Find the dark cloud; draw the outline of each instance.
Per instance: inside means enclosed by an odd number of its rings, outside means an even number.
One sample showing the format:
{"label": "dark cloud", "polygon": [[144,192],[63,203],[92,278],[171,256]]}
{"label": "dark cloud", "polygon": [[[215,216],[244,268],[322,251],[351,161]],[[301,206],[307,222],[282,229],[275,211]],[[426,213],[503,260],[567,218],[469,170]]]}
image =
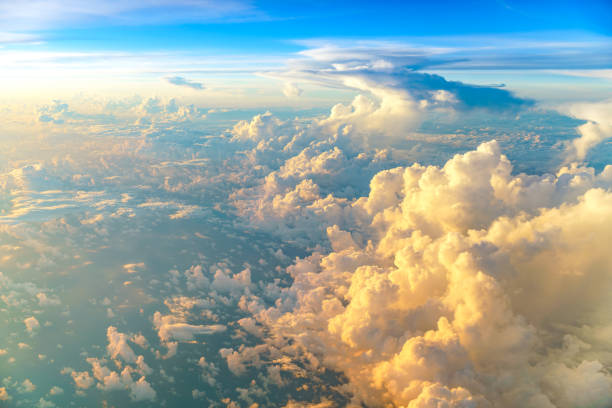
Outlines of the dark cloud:
{"label": "dark cloud", "polygon": [[173,77],[168,77],[164,78],[167,82],[174,85],[188,87],[197,90],[204,90],[205,88],[203,84],[198,82],[195,82],[183,77],[179,76],[171,76]]}

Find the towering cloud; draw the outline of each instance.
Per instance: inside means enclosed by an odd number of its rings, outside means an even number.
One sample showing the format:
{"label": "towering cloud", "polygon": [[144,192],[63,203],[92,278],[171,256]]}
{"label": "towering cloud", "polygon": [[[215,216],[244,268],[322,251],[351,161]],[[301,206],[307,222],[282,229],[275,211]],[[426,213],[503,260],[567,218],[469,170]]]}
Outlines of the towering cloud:
{"label": "towering cloud", "polygon": [[597,145],[606,140],[612,138],[612,101],[609,100],[597,103],[587,103],[575,104],[564,108],[563,110],[576,117],[588,121],[577,129],[581,137],[575,139],[568,145],[567,158],[568,161],[575,160],[581,161],[585,159],[588,152]]}
{"label": "towering cloud", "polygon": [[481,145],[477,150],[453,157],[442,167],[416,165],[383,171],[372,177],[370,194],[347,205],[354,221],[348,231],[330,224],[327,233],[333,250],[299,260],[289,269],[294,284],[283,291],[282,301],[272,308],[256,308],[255,318],[274,333],[263,341],[278,349],[278,337],[287,341],[280,349],[316,369],[317,360],[327,367],[345,373],[354,405],[422,407],[482,407],[509,406],[569,408],[579,406],[607,407],[612,401],[612,378],[605,369],[610,342],[602,334],[608,329],[612,259],[607,248],[612,222],[612,166],[597,175],[587,168],[564,168],[555,176],[513,175],[511,165],[494,141]]}

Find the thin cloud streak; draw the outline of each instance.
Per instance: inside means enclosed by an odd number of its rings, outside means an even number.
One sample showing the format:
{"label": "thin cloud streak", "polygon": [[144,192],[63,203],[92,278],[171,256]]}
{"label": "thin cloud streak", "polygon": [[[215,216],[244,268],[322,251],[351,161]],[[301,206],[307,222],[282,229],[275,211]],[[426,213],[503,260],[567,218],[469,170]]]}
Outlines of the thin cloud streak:
{"label": "thin cloud streak", "polygon": [[203,84],[201,83],[196,82],[180,76],[170,76],[172,77],[168,77],[164,78],[165,81],[173,85],[190,88],[192,89],[199,90],[204,90],[205,88]]}

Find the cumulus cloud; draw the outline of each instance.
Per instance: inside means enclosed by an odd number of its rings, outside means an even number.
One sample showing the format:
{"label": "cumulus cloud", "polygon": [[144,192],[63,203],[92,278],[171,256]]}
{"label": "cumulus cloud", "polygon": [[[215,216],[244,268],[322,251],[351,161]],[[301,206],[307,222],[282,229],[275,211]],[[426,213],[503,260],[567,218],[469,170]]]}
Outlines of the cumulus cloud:
{"label": "cumulus cloud", "polygon": [[131,384],[130,389],[130,399],[133,401],[151,401],[155,400],[156,396],[156,392],[151,386],[145,379],[145,377],[141,377],[135,382]]}
{"label": "cumulus cloud", "polygon": [[[307,82],[334,88],[347,88],[367,93],[373,100],[361,96],[352,103],[352,107],[335,108],[338,112],[343,111],[344,119],[361,118],[361,129],[365,134],[380,133],[401,137],[404,132],[413,131],[425,113],[438,110],[455,111],[466,111],[481,110],[493,112],[516,112],[533,105],[533,101],[517,97],[499,86],[482,86],[447,80],[439,75],[419,71],[427,66],[443,64],[443,59],[436,59],[425,50],[421,52],[401,44],[385,43],[355,47],[314,43],[309,50],[301,51],[302,57],[291,61],[284,72],[270,72],[264,74],[285,81],[286,96],[294,94],[291,88],[293,81]],[[344,121],[349,126],[352,121]]]}
{"label": "cumulus cloud", "polygon": [[26,330],[31,334],[35,332],[40,326],[39,322],[38,321],[35,317],[31,316],[23,320],[26,327]]}
{"label": "cumulus cloud", "polygon": [[164,80],[169,83],[173,85],[185,87],[190,88],[196,90],[204,90],[205,88],[202,83],[196,82],[180,76],[172,76],[170,77],[165,77]]}
{"label": "cumulus cloud", "polygon": [[[69,156],[62,151],[70,143],[47,146],[54,154],[38,162],[26,155],[0,176],[0,193],[7,197],[0,234],[7,243],[1,259],[30,274],[43,271],[52,279],[81,272],[108,253],[100,272],[113,293],[88,292],[94,312],[116,319],[96,343],[82,349],[90,370],[68,370],[79,394],[123,393],[124,400],[174,402],[174,390],[185,390],[204,404],[222,401],[225,405],[305,406],[502,407],[606,407],[610,405],[609,341],[610,239],[612,166],[600,171],[574,163],[550,172],[520,173],[503,153],[502,143],[489,142],[471,149],[490,134],[425,135],[419,145],[403,146],[429,112],[452,115],[480,109],[489,96],[501,110],[515,111],[527,105],[502,89],[488,86],[482,95],[477,87],[398,71],[398,63],[380,59],[362,68],[358,57],[332,65],[328,86],[349,87],[363,92],[350,102],[335,105],[328,115],[284,120],[268,112],[240,122],[219,136],[194,136],[189,126],[203,111],[160,98],[139,99],[126,104],[126,133],[135,135],[99,145],[102,133],[83,133],[84,143]],[[27,316],[59,313],[57,320],[75,332],[83,313],[74,313],[74,297],[28,283],[15,283],[0,273],[1,301],[26,324]],[[55,127],[83,123],[70,110],[57,106]],[[132,248],[151,248],[150,236],[165,235],[153,254],[132,252]],[[178,365],[189,368],[192,379],[172,369]],[[129,287],[115,279],[132,273]],[[68,205],[51,214],[40,209]],[[20,383],[7,382],[8,393]],[[513,133],[508,144],[520,143]],[[432,151],[420,151],[428,142]]]}
{"label": "cumulus cloud", "polygon": [[[273,308],[250,307],[258,321],[274,331],[267,345],[278,351],[278,338],[288,339],[282,351],[302,360],[314,370],[311,354],[324,365],[347,375],[354,404],[420,407],[441,406],[481,406],[572,407],[583,404],[605,408],[612,397],[609,374],[602,369],[610,342],[593,339],[587,327],[609,327],[605,311],[610,305],[607,294],[612,282],[605,272],[612,264],[607,246],[612,218],[612,166],[597,175],[589,168],[572,167],[561,169],[557,175],[514,175],[510,163],[495,142],[482,144],[477,150],[453,157],[443,166],[422,166],[400,167],[380,172],[371,179],[370,194],[345,205],[352,214],[350,232],[330,223],[327,231],[332,249],[330,253],[316,253],[298,261],[289,269],[294,281]],[[245,364],[261,365],[262,351],[252,347],[238,350],[221,350],[231,370],[238,375],[245,373]],[[585,397],[585,389],[593,390],[595,397]]]}
{"label": "cumulus cloud", "polygon": [[304,91],[295,84],[291,82],[286,82],[283,88],[283,93],[286,97],[291,98],[295,98],[301,96],[302,92]]}
{"label": "cumulus cloud", "polygon": [[86,371],[80,372],[74,371],[70,374],[73,379],[77,388],[86,389],[90,388],[94,383],[96,381],[88,374],[90,373]]}
{"label": "cumulus cloud", "polygon": [[108,344],[107,349],[110,356],[114,359],[119,357],[126,362],[135,363],[137,358],[132,348],[128,345],[129,336],[123,333],[118,332],[117,328],[113,326],[109,326],[107,330],[107,334]]}
{"label": "cumulus cloud", "polygon": [[573,140],[568,144],[567,153],[567,161],[583,161],[586,157],[589,151],[602,142],[608,139],[612,138],[612,101],[609,100],[596,103],[585,103],[575,104],[560,109],[577,118],[586,120],[586,123],[578,127],[579,137]]}
{"label": "cumulus cloud", "polygon": [[64,393],[64,391],[61,387],[55,386],[54,386],[50,389],[49,394],[52,395],[60,395]]}
{"label": "cumulus cloud", "polygon": [[[152,374],[152,370],[144,361],[144,356],[139,356],[134,362],[134,366],[127,365],[120,371],[113,371],[103,364],[106,361],[95,358],[88,358],[87,361],[92,367],[93,378],[88,376],[88,372],[83,372],[91,379],[90,386],[96,380],[98,381],[97,388],[104,391],[129,390],[129,396],[132,401],[152,401],[156,399],[157,393],[146,379],[146,375]],[[134,382],[133,374],[141,375],[138,380]]]}
{"label": "cumulus cloud", "polygon": [[26,378],[20,385],[19,383],[18,391],[23,394],[26,393],[31,393],[35,391],[36,390],[36,386],[31,382],[31,380]]}

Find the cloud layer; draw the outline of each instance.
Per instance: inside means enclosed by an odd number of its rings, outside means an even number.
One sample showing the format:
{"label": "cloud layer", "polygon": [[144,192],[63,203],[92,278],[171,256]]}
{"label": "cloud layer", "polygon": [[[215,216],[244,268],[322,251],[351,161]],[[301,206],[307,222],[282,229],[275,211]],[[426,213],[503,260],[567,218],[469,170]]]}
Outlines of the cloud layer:
{"label": "cloud layer", "polygon": [[27,108],[8,106],[0,110],[10,138],[0,139],[0,309],[5,312],[0,358],[12,371],[1,378],[0,399],[13,403],[53,407],[80,400],[83,404],[238,407],[524,407],[542,408],[607,407],[612,403],[609,302],[611,258],[609,252],[612,218],[612,171],[608,156],[591,168],[590,155],[605,147],[608,104],[571,105],[566,116],[545,110],[498,87],[468,85],[402,67],[398,61],[350,55],[340,60],[320,56],[282,74],[290,98],[299,96],[302,84],[311,81],[360,93],[325,112],[252,112],[205,109],[177,98],[147,97],[109,99],[84,96]]}

